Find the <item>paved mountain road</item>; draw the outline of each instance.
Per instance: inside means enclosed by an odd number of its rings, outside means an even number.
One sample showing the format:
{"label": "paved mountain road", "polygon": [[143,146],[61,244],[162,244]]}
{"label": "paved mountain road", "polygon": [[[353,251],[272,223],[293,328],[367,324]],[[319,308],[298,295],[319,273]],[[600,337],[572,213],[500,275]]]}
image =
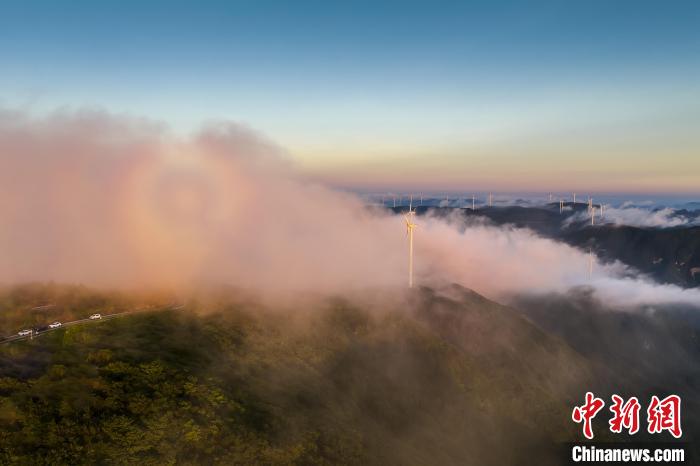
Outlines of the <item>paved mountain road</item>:
{"label": "paved mountain road", "polygon": [[0,340],[0,344],[2,344],[36,338],[51,332],[64,328],[82,324],[92,323],[96,323],[137,313],[162,310],[178,310],[184,308],[183,304],[176,306],[169,306],[162,308],[148,308],[138,309],[112,314],[102,315],[101,319],[94,319],[86,318],[62,323],[61,327],[55,328],[47,328],[39,332],[34,332],[33,334],[21,336],[16,334],[5,337]]}

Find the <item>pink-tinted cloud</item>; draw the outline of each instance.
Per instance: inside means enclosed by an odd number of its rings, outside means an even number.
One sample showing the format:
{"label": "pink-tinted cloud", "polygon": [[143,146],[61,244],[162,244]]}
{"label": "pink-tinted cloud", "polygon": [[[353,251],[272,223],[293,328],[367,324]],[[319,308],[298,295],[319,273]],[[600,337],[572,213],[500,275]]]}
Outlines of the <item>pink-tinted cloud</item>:
{"label": "pink-tinted cloud", "polygon": [[[378,287],[407,287],[407,246],[402,218],[369,209],[357,198],[311,183],[297,174],[293,164],[277,146],[248,130],[232,124],[211,125],[189,139],[175,138],[158,124],[95,112],[64,112],[39,120],[7,112],[0,115],[0,282],[51,280],[120,287],[147,286],[186,287],[204,283],[228,284],[273,295],[290,291],[337,292]],[[419,218],[416,234],[416,282],[431,285],[456,282],[497,299],[519,292],[561,291],[587,282],[588,256],[583,252],[523,230],[460,224],[432,218]],[[620,266],[595,264],[596,276],[612,280],[626,271]]]}

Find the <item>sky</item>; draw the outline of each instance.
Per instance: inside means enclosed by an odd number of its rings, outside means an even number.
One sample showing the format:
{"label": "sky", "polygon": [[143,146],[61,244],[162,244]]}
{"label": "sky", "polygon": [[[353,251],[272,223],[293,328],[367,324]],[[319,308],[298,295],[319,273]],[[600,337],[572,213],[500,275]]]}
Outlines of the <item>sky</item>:
{"label": "sky", "polygon": [[700,1],[494,1],[472,2],[361,1],[343,2],[315,1],[70,1],[3,0],[0,4],[0,108],[24,111],[39,119],[54,112],[88,108],[165,122],[173,133],[187,136],[208,121],[229,120],[248,126],[285,149],[306,175],[339,187],[363,190],[454,190],[673,193],[699,193],[700,184]]}

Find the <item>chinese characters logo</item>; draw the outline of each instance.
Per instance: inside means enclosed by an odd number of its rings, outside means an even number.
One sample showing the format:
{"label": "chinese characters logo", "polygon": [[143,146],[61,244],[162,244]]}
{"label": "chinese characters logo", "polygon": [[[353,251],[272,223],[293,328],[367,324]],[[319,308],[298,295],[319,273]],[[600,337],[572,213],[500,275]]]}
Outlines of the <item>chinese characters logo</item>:
{"label": "chinese characters logo", "polygon": [[[670,395],[662,400],[653,395],[647,409],[647,432],[653,434],[667,431],[677,439],[682,436],[681,421],[681,398],[677,395]],[[626,430],[629,435],[633,435],[639,431],[640,426],[639,415],[641,408],[639,401],[636,397],[632,397],[625,401],[621,396],[612,395],[612,404],[609,409],[613,415],[608,423],[610,431],[614,433],[620,433]],[[592,419],[605,407],[605,402],[600,398],[595,397],[593,393],[587,391],[584,404],[580,406],[575,406],[572,412],[572,420],[577,423],[582,424],[583,435],[588,439],[593,439]]]}

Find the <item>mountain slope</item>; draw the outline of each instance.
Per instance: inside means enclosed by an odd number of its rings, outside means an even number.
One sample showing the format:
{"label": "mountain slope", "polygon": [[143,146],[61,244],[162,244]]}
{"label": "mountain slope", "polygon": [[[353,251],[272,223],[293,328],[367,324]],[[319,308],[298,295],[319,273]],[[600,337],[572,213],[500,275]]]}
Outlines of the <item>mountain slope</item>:
{"label": "mountain slope", "polygon": [[180,464],[522,464],[536,459],[539,464],[559,464],[557,442],[577,438],[577,427],[568,420],[571,407],[593,375],[587,361],[559,339],[551,337],[516,312],[459,287],[445,291],[417,290],[405,300],[383,293],[373,297],[287,303],[284,310],[264,309],[258,304],[240,302],[225,294],[191,301],[188,312],[161,311],[60,331],[29,342],[2,346],[0,353],[0,462],[8,464],[150,464],[176,462]]}

